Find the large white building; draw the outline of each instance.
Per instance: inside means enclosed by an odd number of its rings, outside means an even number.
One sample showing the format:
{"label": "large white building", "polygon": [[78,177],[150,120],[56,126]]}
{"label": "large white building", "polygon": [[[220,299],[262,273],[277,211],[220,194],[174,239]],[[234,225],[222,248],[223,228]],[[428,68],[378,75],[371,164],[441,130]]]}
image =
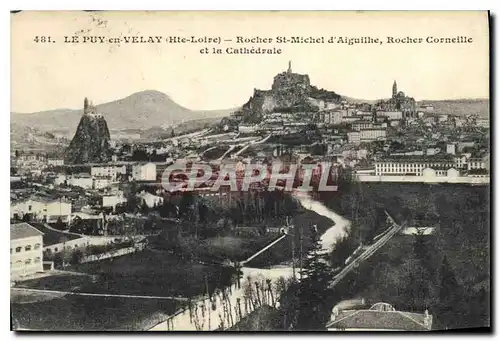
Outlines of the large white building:
{"label": "large white building", "polygon": [[106,166],[99,166],[91,167],[91,175],[93,178],[96,177],[108,177],[112,179],[114,181],[119,177],[117,176],[122,175],[126,174],[126,167],[125,165],[121,166],[108,165]]}
{"label": "large white building", "polygon": [[38,197],[32,197],[21,200],[11,203],[11,211],[10,215],[11,219],[21,220],[27,214],[31,219],[51,223],[56,223],[60,218],[62,222],[70,223],[71,219],[71,203],[64,200],[62,198],[58,199]]}
{"label": "large white building", "polygon": [[363,129],[359,131],[347,132],[348,138],[348,142],[351,143],[358,144],[362,142],[370,142],[380,140],[385,140],[386,136],[386,130],[384,129]]}
{"label": "large white building", "polygon": [[488,169],[489,167],[489,155],[486,156],[481,158],[469,158],[467,164],[467,169],[469,170],[484,169]]}
{"label": "large white building", "polygon": [[155,181],[157,178],[156,165],[153,163],[145,163],[147,164],[134,165],[132,168],[132,176],[133,180],[140,181]]}
{"label": "large white building", "polygon": [[381,160],[375,162],[375,175],[408,175],[423,176],[423,170],[427,168],[448,170],[447,169],[455,167],[455,160],[451,157],[408,156],[394,156]]}
{"label": "large white building", "polygon": [[43,233],[27,223],[19,223],[17,224],[11,224],[10,233],[10,267],[11,279],[15,280],[16,279],[39,272],[43,272]]}

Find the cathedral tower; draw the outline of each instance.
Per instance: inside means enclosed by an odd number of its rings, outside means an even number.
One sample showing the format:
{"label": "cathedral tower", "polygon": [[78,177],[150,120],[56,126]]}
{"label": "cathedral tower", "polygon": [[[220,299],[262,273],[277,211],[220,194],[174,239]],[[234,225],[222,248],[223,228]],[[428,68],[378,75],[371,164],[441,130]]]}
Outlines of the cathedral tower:
{"label": "cathedral tower", "polygon": [[396,81],[394,81],[392,89],[392,96],[394,99],[397,95],[397,85]]}

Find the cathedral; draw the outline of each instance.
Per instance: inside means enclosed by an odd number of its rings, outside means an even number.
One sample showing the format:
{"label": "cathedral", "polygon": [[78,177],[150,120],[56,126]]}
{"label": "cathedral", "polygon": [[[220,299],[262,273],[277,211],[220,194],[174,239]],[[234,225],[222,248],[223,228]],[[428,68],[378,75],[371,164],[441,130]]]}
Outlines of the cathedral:
{"label": "cathedral", "polygon": [[400,91],[398,93],[397,83],[395,80],[392,87],[392,97],[388,100],[379,102],[376,109],[382,111],[401,111],[404,118],[411,118],[415,117],[416,113],[416,103],[415,98],[407,97],[404,92]]}

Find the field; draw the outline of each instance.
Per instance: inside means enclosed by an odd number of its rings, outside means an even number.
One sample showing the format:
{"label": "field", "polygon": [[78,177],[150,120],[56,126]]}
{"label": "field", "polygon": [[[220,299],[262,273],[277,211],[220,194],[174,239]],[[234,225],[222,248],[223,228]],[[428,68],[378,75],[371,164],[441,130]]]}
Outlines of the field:
{"label": "field", "polygon": [[175,305],[173,300],[162,300],[107,297],[94,297],[70,295],[64,297],[29,303],[11,303],[11,309],[13,328],[20,329],[58,331],[99,331],[104,330],[108,331],[145,330],[166,319],[168,315],[174,313]]}
{"label": "field", "polygon": [[62,275],[46,277],[22,282],[19,286],[31,288],[54,290],[63,290],[92,293],[151,296],[174,296],[191,297],[202,294],[206,291],[205,276],[211,291],[222,282],[228,280],[223,268],[213,267],[187,262],[174,257],[166,252],[154,250],[144,251],[98,262],[84,264],[73,266],[71,270],[88,274],[93,276]]}

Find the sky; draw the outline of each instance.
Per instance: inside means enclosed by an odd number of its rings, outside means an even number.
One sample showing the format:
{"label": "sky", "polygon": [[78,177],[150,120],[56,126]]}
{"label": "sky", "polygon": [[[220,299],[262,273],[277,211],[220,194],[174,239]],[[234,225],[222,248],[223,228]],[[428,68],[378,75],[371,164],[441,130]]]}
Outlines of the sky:
{"label": "sky", "polygon": [[[285,71],[291,59],[294,72],[309,75],[312,84],[350,97],[370,100],[390,97],[393,81],[397,79],[398,89],[417,100],[429,100],[471,98],[489,98],[489,36],[487,12],[185,12],[179,13],[167,12],[22,12],[11,16],[11,112],[32,112],[62,108],[82,108],[84,96],[98,104],[116,100],[144,90],[156,90],[166,93],[178,104],[193,110],[205,110],[235,108],[244,104],[253,93],[254,88],[270,89],[275,74]],[[78,44],[64,43],[64,35],[80,37],[101,36],[108,38],[131,36],[179,36],[218,37],[234,40],[219,45],[203,44],[113,44]],[[236,44],[236,36],[274,38],[278,36],[329,37],[371,37],[380,39],[384,44],[260,44],[254,43]],[[199,54],[204,46],[226,48],[254,47],[282,48],[282,55],[255,55]],[[469,44],[416,44],[412,43],[386,44],[387,36],[419,38],[468,36],[474,41]],[[34,37],[51,36],[51,43],[36,43]]]}

